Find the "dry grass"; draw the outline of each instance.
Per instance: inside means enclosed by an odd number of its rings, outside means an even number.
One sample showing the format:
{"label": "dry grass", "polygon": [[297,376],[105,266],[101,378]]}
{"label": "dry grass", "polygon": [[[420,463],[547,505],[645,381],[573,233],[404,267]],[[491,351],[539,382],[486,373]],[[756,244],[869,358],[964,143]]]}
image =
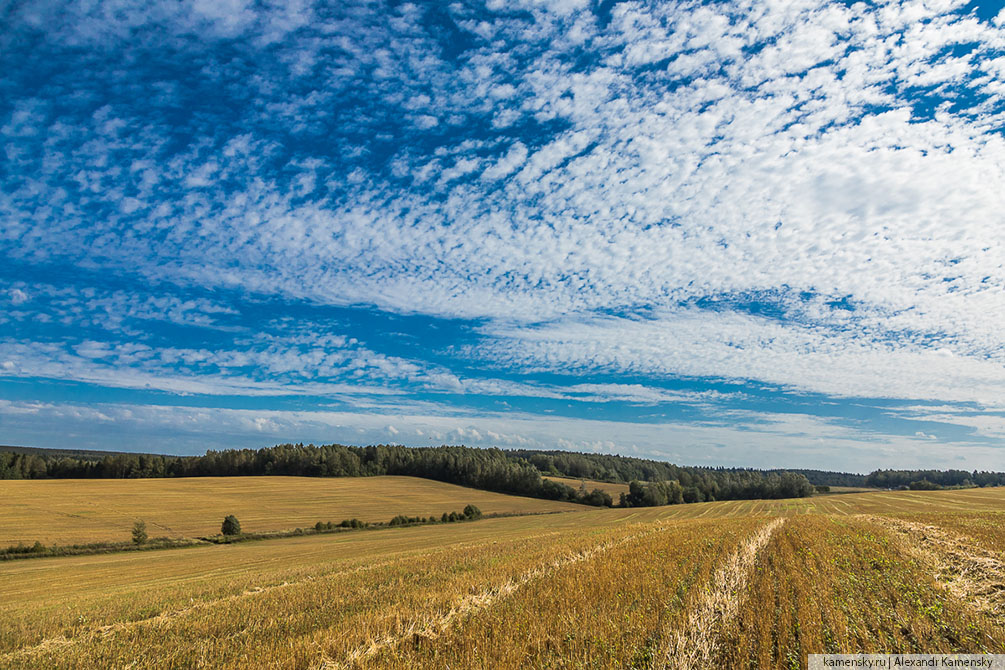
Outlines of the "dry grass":
{"label": "dry grass", "polygon": [[993,512],[929,512],[888,512],[882,516],[901,519],[913,523],[934,526],[960,537],[967,546],[978,552],[984,551],[1001,552],[1005,549],[1005,511]]}
{"label": "dry grass", "polygon": [[235,514],[247,533],[312,526],[318,521],[358,518],[367,522],[386,521],[396,515],[438,517],[444,512],[459,511],[470,502],[487,514],[548,512],[581,509],[578,505],[498,494],[419,478],[386,476],[365,478],[242,477],[115,480],[0,480],[0,546],[39,541],[46,545],[129,540],[133,523],[139,518],[145,519],[150,536],[195,537],[218,533],[224,515]]}
{"label": "dry grass", "polygon": [[462,558],[465,551],[481,548],[502,553],[517,542],[544,543],[544,556],[553,555],[580,534],[611,532],[628,524],[628,516],[636,522],[655,520],[658,510],[635,512],[616,510],[484,520],[477,522],[292,538],[282,540],[162,551],[14,561],[0,564],[0,652],[40,643],[43,639],[68,634],[72,636],[118,622],[139,620],[285,583],[295,583],[359,569],[368,569],[387,561],[430,561],[440,552],[456,548]]}
{"label": "dry grass", "polygon": [[905,546],[879,526],[854,517],[810,515],[792,518],[772,539],[762,553],[748,585],[749,606],[742,608],[734,625],[727,630],[721,642],[718,663],[731,668],[800,668],[811,653],[905,653],[1002,652],[1005,648],[1005,634],[1002,629],[939,586],[923,566],[912,560]]}
{"label": "dry grass", "polygon": [[[615,514],[585,515],[575,524],[548,526],[543,517],[498,519],[457,526],[422,527],[340,536],[320,536],[280,542],[174,551],[176,576],[169,582],[134,577],[113,596],[89,584],[90,602],[72,587],[63,595],[82,607],[61,620],[39,608],[43,603],[56,604],[42,593],[23,594],[19,605],[4,605],[0,619],[19,624],[4,645],[12,653],[0,658],[0,666],[31,667],[106,667],[123,665],[141,655],[141,666],[169,658],[182,667],[193,667],[211,658],[214,665],[246,667],[250,657],[275,665],[296,667],[325,658],[342,659],[376,641],[399,637],[416,626],[442,618],[466,595],[501,589],[563,556],[586,552],[640,531],[636,524],[624,525]],[[85,581],[91,570],[82,565],[61,569],[56,558],[30,562],[49,563],[49,576],[73,585],[75,576]],[[235,550],[214,568],[181,554],[201,553],[206,560],[213,549]],[[244,558],[264,559],[268,553],[268,565],[246,566]],[[100,576],[106,585],[114,582],[113,569]],[[186,579],[180,572],[185,568],[199,573]],[[353,546],[365,537],[371,545],[364,548]],[[73,616],[86,613],[82,622]]]}
{"label": "dry grass", "polygon": [[[1005,556],[999,551],[983,548],[971,538],[959,535],[947,529],[950,524],[944,521],[941,525],[881,517],[865,517],[870,521],[902,536],[910,554],[926,567],[938,582],[942,584],[960,600],[971,604],[972,608],[988,616],[1000,626],[1005,627]],[[998,525],[999,538],[1003,532]]]}
{"label": "dry grass", "polygon": [[[1000,519],[1005,514],[1005,490],[864,493],[785,501],[734,501],[654,508],[601,510],[576,506],[574,513],[483,520],[478,522],[302,537],[274,541],[150,552],[16,561],[0,565],[0,668],[184,667],[287,668],[351,667],[370,668],[645,668],[668,659],[678,665],[692,649],[691,668],[712,661],[733,668],[791,668],[803,666],[806,654],[825,651],[1004,651],[1005,637],[994,613],[916,554],[917,525],[942,548],[942,558],[956,556],[972,541],[987,559],[1002,562]],[[329,485],[346,480],[306,480]],[[381,520],[397,510],[384,508]]]}
{"label": "dry grass", "polygon": [[408,639],[359,666],[368,668],[615,668],[647,666],[659,649],[661,630],[677,626],[686,616],[692,593],[701,590],[717,567],[762,521],[717,519],[647,524],[579,560],[565,562],[525,580],[517,591],[487,607],[468,612],[436,636]]}
{"label": "dry grass", "polygon": [[664,648],[652,665],[661,670],[672,668],[684,670],[694,670],[714,667],[716,657],[722,652],[719,646],[723,629],[732,624],[745,600],[745,590],[750,572],[761,551],[778,527],[784,523],[784,518],[776,518],[767,523],[751,537],[736,551],[731,554],[722,566],[713,576],[707,587],[699,591],[685,624],[674,627],[664,632]]}

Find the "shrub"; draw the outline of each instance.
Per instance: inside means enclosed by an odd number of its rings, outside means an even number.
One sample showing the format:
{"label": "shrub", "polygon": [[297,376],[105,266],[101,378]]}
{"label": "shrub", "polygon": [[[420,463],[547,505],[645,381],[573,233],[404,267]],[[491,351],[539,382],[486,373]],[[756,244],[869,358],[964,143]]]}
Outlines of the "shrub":
{"label": "shrub", "polygon": [[241,534],[241,528],[240,523],[234,515],[227,515],[222,524],[221,531],[224,536],[233,536]]}
{"label": "shrub", "polygon": [[12,545],[1,551],[2,554],[40,554],[45,552],[46,548],[40,541],[36,541],[32,546],[22,544]]}
{"label": "shrub", "polygon": [[354,518],[352,519],[346,519],[341,522],[338,526],[345,528],[365,528],[368,524],[359,520],[359,519]]}
{"label": "shrub", "polygon": [[143,520],[139,520],[134,523],[132,530],[132,540],[134,544],[138,546],[146,543],[148,539],[148,535],[146,529],[146,525]]}
{"label": "shrub", "polygon": [[470,519],[477,519],[481,517],[482,513],[479,508],[472,504],[467,504],[463,511],[463,517]]}
{"label": "shrub", "polygon": [[599,489],[595,489],[591,492],[580,496],[579,502],[589,505],[611,507],[613,504],[613,499],[609,494]]}
{"label": "shrub", "polygon": [[321,521],[316,522],[316,523],[314,527],[316,532],[321,532],[327,529],[327,527],[325,523]]}

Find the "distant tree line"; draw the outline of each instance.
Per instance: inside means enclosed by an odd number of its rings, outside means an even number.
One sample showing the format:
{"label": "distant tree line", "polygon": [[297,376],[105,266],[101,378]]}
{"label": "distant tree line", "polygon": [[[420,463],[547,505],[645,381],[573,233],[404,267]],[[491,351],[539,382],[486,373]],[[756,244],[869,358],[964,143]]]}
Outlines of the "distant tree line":
{"label": "distant tree line", "polygon": [[704,479],[691,478],[692,483],[686,486],[677,480],[649,482],[632,481],[629,485],[629,492],[621,494],[620,505],[626,507],[654,506],[720,500],[751,499],[771,499],[805,497],[814,494],[814,488],[802,474],[784,472],[780,474],[772,473],[766,476],[739,476],[735,473],[728,473],[721,477]]}
{"label": "distant tree line", "polygon": [[284,444],[262,449],[208,451],[204,456],[186,457],[145,454],[114,453],[99,457],[92,453],[69,455],[64,451],[49,456],[41,450],[0,451],[0,478],[124,478],[274,475],[329,477],[400,475],[422,477],[491,491],[607,507],[615,503],[609,494],[599,489],[576,488],[544,478],[542,474],[610,481],[645,481],[641,486],[650,492],[626,497],[625,504],[634,505],[810,495],[813,489],[804,478],[737,469],[686,468],[663,462],[614,456],[560,452],[509,451],[452,446],[413,448],[396,445],[366,446]]}
{"label": "distant tree line", "polygon": [[516,450],[507,452],[513,456],[527,460],[544,474],[616,482],[630,482],[630,492],[622,495],[621,506],[646,506],[723,500],[801,497],[812,495],[814,488],[803,474],[790,472],[765,472],[751,469],[684,467],[665,462],[623,456],[553,451],[545,452]]}
{"label": "distant tree line", "polygon": [[204,456],[188,457],[140,454],[111,454],[99,459],[59,455],[50,458],[36,450],[26,453],[0,450],[0,478],[14,479],[67,478],[129,478],[219,476],[276,475],[329,477],[349,477],[387,475],[403,475],[421,477],[492,491],[556,500],[598,505],[612,505],[610,496],[602,492],[582,493],[567,485],[544,479],[535,467],[498,449],[480,449],[452,446],[428,448],[412,448],[396,445],[357,447],[338,445],[322,445],[285,444],[267,448],[218,451],[208,451]]}
{"label": "distant tree line", "polygon": [[784,472],[789,472],[804,475],[810,483],[816,486],[822,486],[861,487],[866,486],[866,475],[852,473],[828,471],[808,469],[789,469],[785,470],[769,470],[766,472],[781,474]]}
{"label": "distant tree line", "polygon": [[695,489],[708,499],[765,497],[757,491],[770,480],[773,484],[786,473],[801,475],[813,486],[866,486],[882,488],[909,487],[912,482],[928,482],[938,487],[1005,486],[1005,472],[949,470],[877,470],[868,475],[801,469],[763,471],[735,468],[684,467],[661,461],[622,456],[558,451],[479,449],[463,447],[412,448],[386,445],[355,447],[334,444],[321,446],[285,444],[263,449],[209,451],[203,456],[190,457],[64,449],[47,449],[0,446],[0,479],[83,478],[127,478],[256,475],[335,476],[412,475],[489,490],[592,504],[610,504],[599,489],[587,493],[540,477],[546,475],[620,483],[639,482],[678,482],[684,501],[696,500]]}
{"label": "distant tree line", "polygon": [[0,451],[0,479],[85,478],[128,478],[267,475],[338,477],[405,475],[432,479],[491,491],[602,506],[613,505],[610,495],[600,490],[578,489],[541,477],[547,475],[612,482],[636,482],[634,489],[624,496],[624,504],[632,506],[718,500],[799,497],[813,494],[813,485],[863,485],[881,488],[997,486],[1005,484],[1005,473],[955,470],[878,470],[866,476],[813,470],[771,471],[731,468],[683,467],[666,462],[622,456],[556,451],[481,449],[459,446],[416,448],[393,445],[366,446],[284,444],[262,449],[208,451],[205,455],[188,457],[164,455],[5,448]]}
{"label": "distant tree line", "polygon": [[878,470],[869,474],[866,478],[866,485],[879,488],[909,488],[917,490],[929,490],[941,488],[962,488],[996,486],[1005,486],[1005,472],[950,470],[941,471],[937,470]]}

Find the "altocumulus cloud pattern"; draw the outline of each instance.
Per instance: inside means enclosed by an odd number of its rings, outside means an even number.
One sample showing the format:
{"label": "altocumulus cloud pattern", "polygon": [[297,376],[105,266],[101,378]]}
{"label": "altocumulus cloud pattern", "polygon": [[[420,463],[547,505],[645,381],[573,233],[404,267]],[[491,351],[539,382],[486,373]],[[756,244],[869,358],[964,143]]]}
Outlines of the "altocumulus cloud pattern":
{"label": "altocumulus cloud pattern", "polygon": [[190,452],[291,440],[595,449],[702,464],[810,466],[860,470],[884,466],[1001,467],[1005,432],[1005,15],[998,3],[943,0],[740,2],[252,2],[15,2],[0,17],[0,221],[0,438],[9,443]]}

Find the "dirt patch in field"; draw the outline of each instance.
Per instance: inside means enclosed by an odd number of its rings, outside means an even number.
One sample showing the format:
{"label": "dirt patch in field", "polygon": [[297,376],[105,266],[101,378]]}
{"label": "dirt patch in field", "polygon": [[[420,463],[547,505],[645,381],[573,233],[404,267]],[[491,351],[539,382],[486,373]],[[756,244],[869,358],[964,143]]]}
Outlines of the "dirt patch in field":
{"label": "dirt patch in field", "polygon": [[868,521],[895,533],[904,540],[909,553],[932,571],[937,581],[970,607],[1005,625],[1005,562],[1001,553],[992,552],[978,546],[975,542],[934,525],[878,516],[864,516]]}

